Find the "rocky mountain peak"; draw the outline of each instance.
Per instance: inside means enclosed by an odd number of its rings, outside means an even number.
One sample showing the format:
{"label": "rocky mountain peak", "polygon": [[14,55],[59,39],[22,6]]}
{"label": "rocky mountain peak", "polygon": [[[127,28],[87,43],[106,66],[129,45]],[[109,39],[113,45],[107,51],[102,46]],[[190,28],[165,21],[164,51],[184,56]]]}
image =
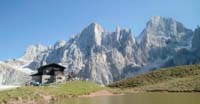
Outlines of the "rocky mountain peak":
{"label": "rocky mountain peak", "polygon": [[88,27],[85,28],[89,30],[87,31],[94,31],[96,33],[100,32],[104,32],[104,28],[103,30],[102,26],[95,22],[91,23]]}
{"label": "rocky mountain peak", "polygon": [[77,38],[77,41],[78,45],[83,52],[88,52],[92,48],[96,46],[101,46],[102,42],[102,38],[105,31],[104,30],[101,26],[96,23],[91,23],[90,25],[83,29],[83,30],[79,35]]}
{"label": "rocky mountain peak", "polygon": [[35,56],[36,57],[41,53],[48,50],[48,48],[46,46],[39,44],[35,45],[30,45],[26,50],[22,58],[22,59],[31,61],[34,60]]}
{"label": "rocky mountain peak", "polygon": [[[200,57],[198,54],[200,49],[199,40],[200,42],[199,27],[195,30],[194,36],[192,30],[186,28],[179,22],[171,18],[166,18],[159,16],[154,16],[147,22],[146,26],[143,31],[140,35],[140,42],[135,42],[135,39],[130,29],[122,29],[118,28],[113,32],[106,32],[100,25],[96,23],[92,23],[82,30],[81,33],[76,35],[67,42],[62,40],[61,41],[57,41],[53,47],[48,48],[40,44],[34,46],[34,45],[28,47],[23,57],[19,59],[12,61],[5,62],[10,65],[15,66],[24,70],[24,68],[36,69],[42,65],[53,63],[59,63],[66,67],[66,72],[72,71],[76,73],[79,78],[87,79],[92,80],[100,84],[108,84],[121,79],[146,72],[161,67],[177,65],[181,65],[191,63],[195,63],[199,62]],[[5,72],[10,68],[9,66],[3,67]],[[191,51],[191,48],[188,48],[191,44],[195,51]],[[16,77],[13,74],[12,78]],[[192,61],[188,61],[189,58]],[[9,73],[12,73],[12,69]],[[2,75],[0,74],[0,80]],[[1,85],[1,79],[0,82]]]}
{"label": "rocky mountain peak", "polygon": [[154,25],[155,26],[161,25],[163,23],[167,23],[165,22],[171,23],[176,22],[176,20],[172,18],[168,18],[160,16],[152,16],[147,24],[150,23]]}
{"label": "rocky mountain peak", "polygon": [[180,45],[186,46],[191,38],[192,34],[192,30],[190,30],[184,27],[183,24],[175,20],[176,19],[162,17],[160,16],[154,16],[150,19],[151,20],[147,22],[146,27],[140,35],[138,39],[140,43],[146,46],[147,47],[164,47],[170,44],[171,45],[178,43],[182,43]]}
{"label": "rocky mountain peak", "polygon": [[[151,17],[151,18],[149,22],[147,22],[146,27],[148,32],[152,32],[153,34],[150,35],[171,35],[169,34],[165,34],[161,32],[164,32],[169,31],[176,32],[177,21],[171,18],[167,18],[159,16],[155,16]],[[158,32],[160,33],[155,33]]]}
{"label": "rocky mountain peak", "polygon": [[120,31],[120,35],[119,39],[122,43],[122,41],[126,43],[128,44],[126,45],[130,44],[128,45],[134,45],[135,43],[135,38],[134,38],[132,33],[130,29],[123,29],[121,30]]}
{"label": "rocky mountain peak", "polygon": [[97,45],[101,45],[102,35],[102,34],[104,31],[104,30],[99,24],[95,23],[92,23],[84,29],[81,33],[81,37],[89,38],[93,39],[90,41],[92,41]]}
{"label": "rocky mountain peak", "polygon": [[67,42],[64,40],[61,40],[57,41],[54,45],[54,47],[55,49],[65,46]]}

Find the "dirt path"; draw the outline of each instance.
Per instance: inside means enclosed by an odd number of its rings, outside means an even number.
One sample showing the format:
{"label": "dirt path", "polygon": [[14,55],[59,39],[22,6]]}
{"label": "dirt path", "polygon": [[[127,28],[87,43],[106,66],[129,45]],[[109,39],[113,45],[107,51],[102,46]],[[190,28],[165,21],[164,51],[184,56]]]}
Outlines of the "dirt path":
{"label": "dirt path", "polygon": [[117,94],[114,94],[106,90],[101,90],[96,92],[95,92],[88,95],[83,95],[79,97],[91,97],[104,96],[112,96]]}

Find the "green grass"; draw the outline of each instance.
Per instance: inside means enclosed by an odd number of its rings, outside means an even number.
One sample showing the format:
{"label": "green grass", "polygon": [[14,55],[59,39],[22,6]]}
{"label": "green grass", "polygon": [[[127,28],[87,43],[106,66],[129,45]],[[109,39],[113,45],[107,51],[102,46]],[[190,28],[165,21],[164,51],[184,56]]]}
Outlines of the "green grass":
{"label": "green grass", "polygon": [[137,90],[150,91],[162,90],[171,91],[199,91],[200,89],[200,65],[186,65],[184,66],[172,67],[168,68],[164,68],[159,70],[144,74],[140,75],[130,78],[119,81],[110,85],[109,86],[109,87],[114,88],[124,88],[122,89],[132,88]]}
{"label": "green grass", "polygon": [[39,101],[44,99],[45,96],[50,96],[51,98],[51,100],[55,100],[61,98],[78,97],[76,96],[88,94],[92,92],[98,91],[99,90],[104,89],[104,88],[96,84],[91,82],[79,81],[71,81],[73,82],[68,82],[64,84],[54,85],[49,86],[33,87],[26,87],[26,86],[15,89],[10,90],[0,91],[0,103],[7,103],[12,100],[16,101],[21,99],[26,100],[35,100]]}
{"label": "green grass", "polygon": [[179,78],[172,80],[161,83],[157,83],[157,84],[150,85],[139,87],[138,88],[139,90],[143,89],[141,90],[152,91],[162,91],[177,92],[185,92],[198,91],[199,93],[200,89],[200,76],[198,75],[194,76],[192,76],[184,78]]}
{"label": "green grass", "polygon": [[162,69],[148,73],[136,76],[135,77],[122,80],[109,85],[109,88],[105,87],[102,87],[92,82],[78,81],[66,82],[68,83],[55,85],[36,87],[28,87],[26,86],[10,90],[0,91],[0,103],[8,103],[11,101],[36,101],[39,103],[45,102],[45,97],[51,97],[50,101],[56,101],[60,99],[67,98],[76,97],[80,95],[83,95],[91,93],[96,91],[105,89],[115,93],[131,92],[131,90],[136,91],[163,91],[161,90],[173,92],[174,91],[200,91],[200,65],[188,65],[184,66],[166,68]]}

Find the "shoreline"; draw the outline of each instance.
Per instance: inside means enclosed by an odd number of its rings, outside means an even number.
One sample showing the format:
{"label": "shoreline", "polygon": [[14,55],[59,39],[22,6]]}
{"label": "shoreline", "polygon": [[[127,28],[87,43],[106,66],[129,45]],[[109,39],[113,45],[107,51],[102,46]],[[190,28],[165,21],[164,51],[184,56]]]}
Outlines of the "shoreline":
{"label": "shoreline", "polygon": [[[90,98],[101,97],[112,96],[116,96],[128,94],[146,93],[197,93],[193,91],[184,91],[186,92],[180,91],[182,92],[178,91],[174,92],[173,90],[173,92],[165,91],[128,91],[123,90],[119,91],[119,90],[114,92],[107,89],[103,89],[103,90],[96,91],[89,94],[76,96],[61,96],[60,98],[57,96],[46,95],[42,95],[43,99],[44,100],[40,99],[24,99],[20,97],[19,96],[18,100],[14,99],[11,99],[6,102],[9,104],[40,104],[40,102],[44,102],[42,103],[47,104],[54,101],[56,102],[61,99],[65,99],[68,98],[66,99],[75,98]],[[118,93],[115,93],[116,92]]]}
{"label": "shoreline", "polygon": [[110,91],[106,90],[98,90],[100,91],[93,92],[87,95],[82,95],[77,97],[82,98],[90,98],[102,96],[111,96],[120,95],[124,95],[122,94],[116,94]]}
{"label": "shoreline", "polygon": [[130,91],[124,90],[117,91],[113,92],[108,90],[103,89],[105,90],[100,90],[95,92],[89,93],[91,94],[81,95],[77,97],[80,98],[90,98],[104,96],[114,96],[119,95],[130,94],[145,93],[199,93],[200,91],[194,90],[188,90],[180,91],[176,90],[178,91],[163,90],[146,90],[136,91],[132,91],[128,90]]}

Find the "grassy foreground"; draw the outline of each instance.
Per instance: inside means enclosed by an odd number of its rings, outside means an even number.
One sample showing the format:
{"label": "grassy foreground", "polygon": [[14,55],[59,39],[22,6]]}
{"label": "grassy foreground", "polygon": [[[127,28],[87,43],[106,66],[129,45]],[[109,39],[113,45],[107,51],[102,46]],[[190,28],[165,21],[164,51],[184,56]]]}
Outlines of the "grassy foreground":
{"label": "grassy foreground", "polygon": [[[64,84],[47,86],[35,87],[28,87],[26,86],[10,90],[0,91],[0,103],[7,103],[20,101],[18,103],[26,102],[27,104],[27,101],[31,101],[35,103],[39,102],[42,104],[42,102],[44,103],[48,101],[55,101],[64,98],[76,97],[80,95],[82,95],[89,94],[89,93],[104,89],[104,87],[102,87],[96,84],[91,82],[79,81],[71,81],[73,82],[68,82]],[[35,102],[36,101],[38,102]]]}
{"label": "grassy foreground", "polygon": [[187,66],[183,66],[167,68],[162,69],[148,73],[136,76],[136,77],[125,79],[114,83],[108,86],[111,88],[103,87],[91,82],[79,81],[74,81],[63,84],[54,85],[37,87],[30,87],[26,86],[10,90],[0,91],[0,104],[47,104],[56,102],[62,99],[77,97],[81,95],[86,95],[99,90],[108,90],[113,93],[116,94],[129,92],[142,91],[152,91],[150,92],[157,91],[179,92],[185,92],[196,91],[200,92],[200,65],[185,65]]}
{"label": "grassy foreground", "polygon": [[109,87],[114,88],[131,89],[137,91],[159,91],[178,92],[188,92],[192,91],[199,92],[200,90],[200,65],[187,65],[183,66],[173,67],[168,68],[164,68],[159,70],[144,74],[134,77],[122,80],[117,82],[110,85],[109,86]]}

